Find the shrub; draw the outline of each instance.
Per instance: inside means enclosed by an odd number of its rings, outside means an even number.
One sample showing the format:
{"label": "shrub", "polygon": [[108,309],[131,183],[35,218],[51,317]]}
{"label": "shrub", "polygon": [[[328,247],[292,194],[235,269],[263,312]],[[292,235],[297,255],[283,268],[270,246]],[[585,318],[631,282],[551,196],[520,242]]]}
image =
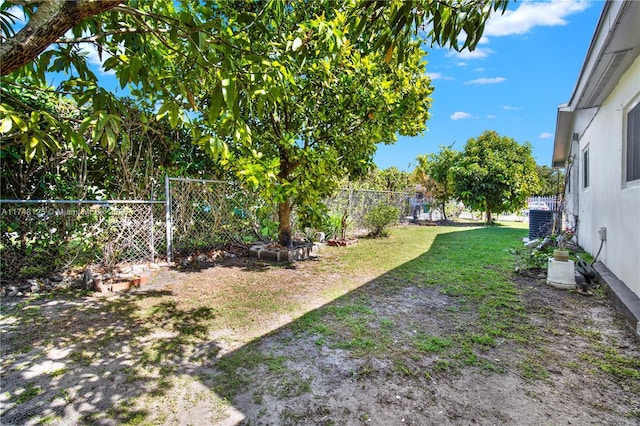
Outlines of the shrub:
{"label": "shrub", "polygon": [[384,237],[388,236],[388,226],[397,223],[399,218],[400,210],[396,207],[383,203],[379,203],[370,209],[364,216],[364,224],[370,231],[370,235],[376,237]]}

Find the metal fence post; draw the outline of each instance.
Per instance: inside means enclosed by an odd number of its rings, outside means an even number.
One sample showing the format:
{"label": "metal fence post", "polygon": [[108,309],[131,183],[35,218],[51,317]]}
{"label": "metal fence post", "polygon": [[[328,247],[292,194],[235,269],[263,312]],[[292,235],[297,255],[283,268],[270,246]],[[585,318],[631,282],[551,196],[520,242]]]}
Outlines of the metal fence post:
{"label": "metal fence post", "polygon": [[149,206],[149,221],[150,219],[149,227],[150,249],[151,259],[151,263],[155,263],[155,251],[154,228],[154,221],[153,206],[151,203]]}
{"label": "metal fence post", "polygon": [[171,201],[170,180],[169,176],[165,174],[165,196],[166,200],[165,209],[165,225],[166,229],[167,251],[167,260],[170,264],[172,261],[172,254],[173,250],[172,231],[171,208]]}

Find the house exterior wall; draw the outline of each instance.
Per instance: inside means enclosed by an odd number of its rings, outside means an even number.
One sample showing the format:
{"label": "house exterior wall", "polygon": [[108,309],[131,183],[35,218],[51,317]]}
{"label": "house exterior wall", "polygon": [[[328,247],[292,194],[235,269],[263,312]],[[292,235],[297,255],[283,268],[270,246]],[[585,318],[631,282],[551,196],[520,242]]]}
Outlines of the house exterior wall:
{"label": "house exterior wall", "polygon": [[[577,110],[572,130],[580,135],[578,140],[572,143],[570,158],[573,163],[570,170],[570,189],[567,193],[566,211],[569,224],[577,227],[578,244],[588,252],[595,256],[601,244],[599,229],[606,226],[606,240],[597,259],[603,263],[640,298],[640,180],[625,182],[626,120],[629,110],[640,101],[640,55],[623,76],[616,87],[598,109]],[[588,187],[584,187],[584,169],[588,169]],[[584,150],[588,150],[588,165],[584,160]]]}

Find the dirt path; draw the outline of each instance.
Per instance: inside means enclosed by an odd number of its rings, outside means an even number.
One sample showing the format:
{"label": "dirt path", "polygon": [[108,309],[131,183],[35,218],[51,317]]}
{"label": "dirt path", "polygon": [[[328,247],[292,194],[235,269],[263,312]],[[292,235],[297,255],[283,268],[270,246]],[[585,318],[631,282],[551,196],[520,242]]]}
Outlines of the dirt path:
{"label": "dirt path", "polygon": [[[331,258],[323,265],[302,262],[294,269],[265,267],[242,259],[230,259],[226,264],[189,273],[171,270],[160,271],[143,293],[111,297],[47,296],[28,303],[18,299],[2,300],[2,393],[0,397],[0,423],[4,425],[43,424],[70,424],[319,425],[443,425],[498,424],[521,425],[559,424],[640,425],[640,350],[638,339],[626,328],[608,300],[599,294],[589,297],[548,287],[538,278],[516,276],[513,281],[524,307],[521,317],[525,338],[500,338],[482,343],[486,336],[477,335],[481,350],[456,347],[459,335],[473,329],[479,313],[461,299],[444,293],[438,285],[421,286],[386,276],[371,280],[369,271],[348,275],[331,273]],[[230,290],[213,296],[214,289],[229,281],[261,285],[277,296],[272,283],[281,283],[297,294],[294,306],[252,324],[248,319],[240,327],[216,325],[221,313],[197,303],[199,299],[232,297]],[[348,279],[355,289],[323,306],[331,297],[322,290]]]}

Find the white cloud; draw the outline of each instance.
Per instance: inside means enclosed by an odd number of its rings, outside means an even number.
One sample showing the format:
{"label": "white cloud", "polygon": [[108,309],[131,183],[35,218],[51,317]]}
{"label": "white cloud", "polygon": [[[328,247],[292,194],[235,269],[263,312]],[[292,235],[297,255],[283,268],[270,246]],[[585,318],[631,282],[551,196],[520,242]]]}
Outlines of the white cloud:
{"label": "white cloud", "polygon": [[506,81],[506,79],[502,77],[497,77],[493,78],[480,78],[468,81],[463,84],[468,85],[474,84],[475,85],[496,84],[501,83],[505,81]]}
{"label": "white cloud", "polygon": [[[488,44],[492,36],[522,35],[528,33],[534,28],[540,26],[553,26],[566,25],[568,16],[582,12],[590,6],[590,0],[566,0],[534,1],[525,0],[514,10],[507,10],[504,14],[494,13],[487,22],[482,36],[479,42],[479,46]],[[474,51],[464,50],[460,52],[451,51],[446,55],[450,57],[454,56],[460,59],[469,60],[485,58],[495,52],[488,47],[477,47]],[[463,41],[463,36],[459,39]]]}
{"label": "white cloud", "polygon": [[427,72],[426,75],[432,79],[430,80],[453,80],[453,78],[452,77],[444,76],[442,73],[438,72],[431,72],[433,73]]}
{"label": "white cloud", "polygon": [[472,71],[479,72],[483,72],[484,70],[484,68],[483,68],[479,67],[481,68],[476,68]]}
{"label": "white cloud", "polygon": [[549,132],[543,132],[537,137],[541,139],[546,139],[550,138],[554,136],[555,135]]}
{"label": "white cloud", "polygon": [[455,112],[449,117],[453,120],[458,120],[463,119],[470,118],[473,116],[469,113],[465,112],[458,111],[460,112]]}
{"label": "white cloud", "polygon": [[91,44],[83,44],[80,49],[80,52],[85,55],[89,64],[94,66],[99,69],[100,74],[107,75],[115,75],[115,71],[111,70],[105,71],[103,67],[103,63],[112,56],[109,52],[105,51],[102,52],[102,60],[95,46]]}
{"label": "white cloud", "polygon": [[[92,43],[79,43],[78,45],[80,54],[85,56],[88,64],[95,70],[96,68],[101,75],[115,75],[115,70],[110,70],[106,71],[102,66],[105,61],[113,56],[113,54],[107,50],[103,50],[101,55],[100,55],[96,46]],[[65,38],[72,40],[76,38],[71,30],[70,30],[65,33]],[[124,48],[122,44],[119,44],[119,53],[124,53]],[[92,35],[86,31],[80,37],[88,37]]]}
{"label": "white cloud", "polygon": [[512,111],[517,111],[522,109],[522,107],[513,106],[509,105],[505,105],[501,107],[505,110]]}
{"label": "white cloud", "polygon": [[497,117],[495,116],[496,115],[491,114],[487,115],[487,118],[490,119],[494,119]]}
{"label": "white cloud", "polygon": [[446,56],[450,57],[454,56],[464,60],[473,59],[479,59],[487,57],[490,54],[495,52],[488,48],[477,47],[474,51],[470,51],[466,49],[460,52],[452,51],[448,52]]}
{"label": "white cloud", "polygon": [[552,0],[548,2],[535,2],[524,1],[516,10],[507,10],[504,14],[494,13],[485,26],[484,36],[503,36],[527,33],[537,26],[553,26],[564,25],[568,22],[564,19],[570,15],[584,11],[589,5],[588,1],[580,0]]}

